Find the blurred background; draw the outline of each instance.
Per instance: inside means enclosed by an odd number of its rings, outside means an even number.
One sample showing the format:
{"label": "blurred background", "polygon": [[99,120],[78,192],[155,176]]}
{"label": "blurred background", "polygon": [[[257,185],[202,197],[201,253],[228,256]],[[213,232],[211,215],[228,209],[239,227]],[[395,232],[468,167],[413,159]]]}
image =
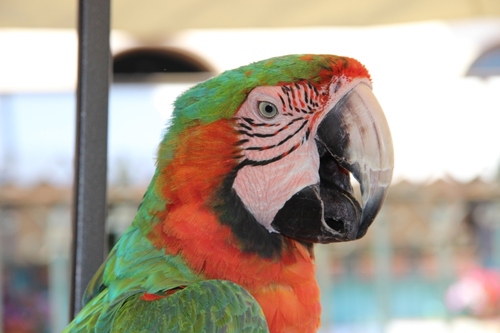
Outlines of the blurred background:
{"label": "blurred background", "polygon": [[[129,1],[112,1],[112,52],[114,77],[110,97],[108,176],[108,239],[112,245],[131,221],[154,169],[155,151],[169,117],[175,97],[190,86],[224,70],[269,57],[291,53],[328,53],[355,57],[367,66],[373,78],[374,90],[391,125],[396,155],[395,180],[384,208],[367,235],[360,241],[317,247],[318,275],[322,290],[324,314],[322,332],[414,333],[500,332],[500,2],[496,0],[409,0],[293,1],[165,0]],[[65,0],[1,0],[0,11],[0,333],[29,332],[60,332],[69,319],[71,215],[75,122],[77,55],[77,2]]]}

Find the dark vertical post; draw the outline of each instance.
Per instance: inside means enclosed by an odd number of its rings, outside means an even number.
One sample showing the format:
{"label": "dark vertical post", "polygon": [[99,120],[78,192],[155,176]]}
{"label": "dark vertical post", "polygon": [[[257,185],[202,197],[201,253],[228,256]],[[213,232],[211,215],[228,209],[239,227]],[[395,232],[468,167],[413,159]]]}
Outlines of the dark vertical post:
{"label": "dark vertical post", "polygon": [[89,281],[104,259],[105,253],[105,222],[106,204],[108,101],[111,62],[109,41],[110,29],[110,0],[79,0],[78,27],[79,44],[78,65],[75,170],[73,218],[73,260],[71,316],[74,317],[82,307],[82,295]]}

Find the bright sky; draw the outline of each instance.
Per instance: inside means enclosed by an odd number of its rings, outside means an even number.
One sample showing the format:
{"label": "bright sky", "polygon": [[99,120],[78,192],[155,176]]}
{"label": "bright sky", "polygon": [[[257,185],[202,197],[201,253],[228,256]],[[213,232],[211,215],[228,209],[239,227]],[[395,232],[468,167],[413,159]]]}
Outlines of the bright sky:
{"label": "bright sky", "polygon": [[[195,52],[219,70],[230,69],[252,61],[289,53],[327,53],[347,55],[357,58],[365,64],[372,74],[375,92],[385,112],[392,131],[396,157],[395,178],[422,181],[433,179],[447,174],[462,180],[469,180],[477,176],[492,178],[500,161],[500,76],[483,80],[463,75],[482,48],[494,42],[500,43],[500,21],[488,21],[483,23],[455,25],[433,22],[408,25],[345,29],[329,28],[285,30],[193,31],[184,33],[168,43]],[[74,33],[66,31],[38,32],[35,37],[40,56],[26,65],[16,52],[22,54],[29,44],[29,33],[25,31],[20,38],[6,37],[6,31],[0,30],[0,42],[8,46],[0,54],[0,94],[0,170],[5,176],[5,166],[17,182],[31,183],[43,180],[58,183],[69,183],[72,179],[72,157],[74,134],[74,97],[71,91],[76,70],[72,61],[74,57]],[[111,92],[109,153],[110,180],[119,178],[121,168],[126,165],[132,181],[146,183],[151,176],[156,148],[164,128],[174,99],[188,85],[160,85],[145,87],[116,86]],[[114,33],[113,49],[123,48],[132,43],[125,35]],[[48,47],[39,48],[44,37]],[[8,81],[8,74],[14,78]]]}

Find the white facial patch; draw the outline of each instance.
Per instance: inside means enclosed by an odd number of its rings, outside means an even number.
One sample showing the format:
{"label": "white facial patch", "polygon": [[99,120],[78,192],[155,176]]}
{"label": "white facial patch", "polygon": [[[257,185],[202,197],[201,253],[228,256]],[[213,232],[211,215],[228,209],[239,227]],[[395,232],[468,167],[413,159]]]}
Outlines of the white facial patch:
{"label": "white facial patch", "polygon": [[275,162],[261,166],[246,166],[239,170],[233,185],[233,187],[242,201],[258,222],[264,226],[271,232],[276,231],[272,228],[271,224],[276,214],[290,198],[293,195],[305,187],[319,182],[319,158],[314,139],[300,146],[297,150]]}
{"label": "white facial patch", "polygon": [[[290,103],[282,87],[258,87],[253,90],[240,108],[236,116],[239,126],[243,158],[239,159],[245,166],[238,171],[233,187],[246,207],[258,221],[271,232],[275,231],[271,225],[275,215],[283,206],[290,197],[305,187],[319,182],[319,156],[310,126],[310,120],[314,113],[298,112],[289,108]],[[275,116],[270,117],[264,110],[259,111],[260,102],[268,106],[270,102],[278,111]]]}

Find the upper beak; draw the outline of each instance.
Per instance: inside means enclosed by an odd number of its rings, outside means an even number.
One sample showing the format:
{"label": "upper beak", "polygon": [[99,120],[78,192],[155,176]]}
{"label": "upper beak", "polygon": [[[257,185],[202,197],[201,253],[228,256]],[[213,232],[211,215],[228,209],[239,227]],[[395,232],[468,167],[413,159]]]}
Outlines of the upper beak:
{"label": "upper beak", "polygon": [[[319,126],[316,137],[319,147],[320,155],[323,155],[320,169],[321,195],[324,207],[324,222],[335,231],[334,241],[358,239],[364,235],[379,211],[386,197],[392,178],[394,163],[393,144],[388,124],[381,107],[368,85],[360,83],[337,102],[324,118]],[[347,178],[339,181],[337,172],[333,175],[330,171],[334,162],[352,174],[359,183],[362,195],[361,216],[353,201],[352,190]],[[334,205],[330,210],[338,210],[338,203],[329,203],[322,193],[332,191],[332,186],[336,192],[342,192],[343,199],[347,205],[352,205],[352,209],[343,216],[338,211],[332,216],[328,216],[328,205]],[[337,227],[339,223],[343,224],[341,230]]]}

